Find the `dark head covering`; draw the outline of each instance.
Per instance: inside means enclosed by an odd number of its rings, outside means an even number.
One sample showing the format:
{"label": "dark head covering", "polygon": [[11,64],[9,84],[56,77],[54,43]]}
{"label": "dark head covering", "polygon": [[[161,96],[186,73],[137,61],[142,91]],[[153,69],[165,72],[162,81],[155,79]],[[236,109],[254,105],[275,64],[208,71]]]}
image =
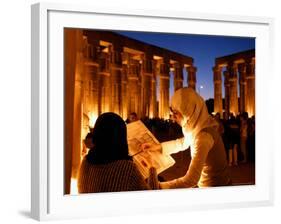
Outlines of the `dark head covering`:
{"label": "dark head covering", "polygon": [[105,164],[119,160],[131,160],[131,158],[128,154],[127,131],[126,125],[120,116],[114,113],[108,112],[109,113],[104,113],[98,117],[93,130],[93,142],[94,146],[89,152],[87,156],[88,162],[95,164]]}

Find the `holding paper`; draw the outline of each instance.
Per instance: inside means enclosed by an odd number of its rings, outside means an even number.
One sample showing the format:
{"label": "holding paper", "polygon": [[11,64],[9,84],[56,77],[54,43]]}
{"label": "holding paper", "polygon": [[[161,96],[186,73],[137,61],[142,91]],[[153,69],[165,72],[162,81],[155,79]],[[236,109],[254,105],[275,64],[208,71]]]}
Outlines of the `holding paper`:
{"label": "holding paper", "polygon": [[[145,125],[139,120],[138,121],[127,124],[127,136],[130,156],[132,156],[134,161],[145,179],[149,176],[149,168],[154,167],[158,174],[162,172],[170,167],[174,165],[175,161],[170,155],[165,155],[161,153],[161,145],[158,141]],[[143,150],[142,147],[143,144],[150,144],[150,150]]]}

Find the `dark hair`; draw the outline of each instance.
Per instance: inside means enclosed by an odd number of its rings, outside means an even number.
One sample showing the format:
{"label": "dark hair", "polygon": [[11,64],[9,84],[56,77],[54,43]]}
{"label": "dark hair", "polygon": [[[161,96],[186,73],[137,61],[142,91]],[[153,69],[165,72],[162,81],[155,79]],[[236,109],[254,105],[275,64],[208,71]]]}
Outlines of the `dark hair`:
{"label": "dark hair", "polygon": [[86,157],[88,162],[95,164],[105,164],[119,160],[132,160],[128,153],[127,132],[126,124],[125,123],[120,116],[111,112],[107,112],[109,113],[104,113],[99,116],[95,124],[93,131],[93,142],[94,146],[89,152]]}

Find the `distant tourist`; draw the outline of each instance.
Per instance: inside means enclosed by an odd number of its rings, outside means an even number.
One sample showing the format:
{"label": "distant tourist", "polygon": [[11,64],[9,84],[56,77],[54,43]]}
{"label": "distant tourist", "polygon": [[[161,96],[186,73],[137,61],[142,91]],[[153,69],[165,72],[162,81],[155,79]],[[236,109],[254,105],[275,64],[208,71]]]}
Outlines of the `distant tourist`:
{"label": "distant tourist", "polygon": [[130,112],[128,119],[126,121],[127,124],[135,121],[139,120],[136,112],[132,112],[131,114]]}
{"label": "distant tourist", "polygon": [[[141,174],[134,163],[128,153],[127,133],[126,124],[119,115],[112,113],[104,113],[98,117],[93,130],[91,138],[92,140],[92,144],[88,153],[84,158],[81,164],[78,176],[78,192],[81,193],[106,192],[131,191],[138,190],[145,190],[150,188],[143,178]],[[156,174],[155,169],[151,168],[150,176],[148,182],[156,186],[151,180],[156,180],[155,176]]]}
{"label": "distant tourist", "polygon": [[228,140],[229,138],[229,143],[228,158],[228,162],[229,166],[233,166],[231,165],[237,166],[238,164],[238,147],[240,139],[239,122],[234,116],[232,113],[228,122],[229,135]]}
{"label": "distant tourist", "polygon": [[243,113],[241,117],[240,118],[240,146],[243,157],[242,163],[246,163],[248,160],[248,151],[247,146],[248,128],[248,117],[247,113]]}

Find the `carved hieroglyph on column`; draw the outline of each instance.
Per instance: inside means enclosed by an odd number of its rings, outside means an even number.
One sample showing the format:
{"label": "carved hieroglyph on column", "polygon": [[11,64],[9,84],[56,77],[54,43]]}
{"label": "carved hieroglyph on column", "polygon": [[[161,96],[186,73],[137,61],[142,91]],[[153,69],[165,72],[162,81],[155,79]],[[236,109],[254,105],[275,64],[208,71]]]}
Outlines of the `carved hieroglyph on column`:
{"label": "carved hieroglyph on column", "polygon": [[222,96],[222,73],[221,75],[222,70],[221,67],[215,66],[214,68],[213,66],[214,78],[213,77],[214,85],[214,112],[216,113],[220,113],[221,117],[222,115]]}
{"label": "carved hieroglyph on column", "polygon": [[247,89],[247,103],[246,107],[247,107],[248,114],[250,117],[254,115],[255,115],[255,61],[256,60],[252,59],[248,61],[246,61],[246,71]]}
{"label": "carved hieroglyph on column", "polygon": [[190,87],[194,89],[196,92],[196,74],[197,68],[193,66],[188,66],[190,67],[187,67],[188,76],[187,80],[188,84],[188,87]]}
{"label": "carved hieroglyph on column", "polygon": [[225,95],[225,113],[228,118],[229,115],[229,107],[230,91],[229,75],[229,72],[228,71],[224,71],[224,79]]}
{"label": "carved hieroglyph on column", "polygon": [[160,65],[160,90],[159,109],[159,117],[165,119],[169,119],[169,97],[170,79],[170,69],[168,63],[162,62]]}
{"label": "carved hieroglyph on column", "polygon": [[242,63],[238,65],[239,76],[240,92],[240,113],[242,113],[246,111],[247,99],[247,90],[246,73],[246,67],[245,63]]}
{"label": "carved hieroglyph on column", "polygon": [[227,67],[229,74],[229,79],[228,79],[230,87],[229,107],[229,112],[234,114],[235,116],[238,115],[238,102],[237,85],[237,65],[233,64],[233,65],[231,64],[227,66]]}

